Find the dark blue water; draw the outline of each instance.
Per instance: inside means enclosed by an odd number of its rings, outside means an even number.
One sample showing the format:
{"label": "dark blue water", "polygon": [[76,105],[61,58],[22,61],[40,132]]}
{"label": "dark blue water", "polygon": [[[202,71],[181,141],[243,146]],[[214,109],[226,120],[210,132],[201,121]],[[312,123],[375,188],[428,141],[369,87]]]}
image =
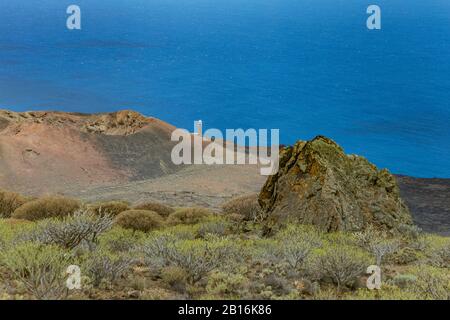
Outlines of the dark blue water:
{"label": "dark blue water", "polygon": [[[192,130],[193,120],[202,118],[207,128],[280,128],[282,142],[288,144],[320,134],[332,137],[349,152],[363,155],[379,166],[388,168],[393,172],[425,177],[450,177],[450,0],[374,0],[369,2],[358,0],[113,0],[106,1],[79,0],[2,0],[0,4],[0,106],[16,110],[45,109],[86,112],[99,112],[130,108]],[[366,27],[366,9],[369,4],[379,4],[382,10],[382,31],[369,31]],[[80,5],[82,12],[82,31],[66,30],[66,7],[71,4]]]}

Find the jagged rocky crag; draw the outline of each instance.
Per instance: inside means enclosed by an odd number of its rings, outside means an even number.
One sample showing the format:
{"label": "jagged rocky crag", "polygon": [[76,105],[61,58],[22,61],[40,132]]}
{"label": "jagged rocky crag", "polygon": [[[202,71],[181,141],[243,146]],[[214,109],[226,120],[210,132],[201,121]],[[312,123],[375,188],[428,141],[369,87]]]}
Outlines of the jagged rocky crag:
{"label": "jagged rocky crag", "polygon": [[350,231],[363,230],[370,224],[380,229],[398,231],[405,227],[412,225],[412,220],[407,207],[400,197],[400,192],[395,177],[385,169],[379,170],[364,158],[359,156],[345,154],[343,149],[330,139],[320,136],[308,142],[299,141],[292,147],[285,148],[280,154],[280,169],[278,173],[268,179],[259,196],[259,201],[263,209],[267,212],[268,220],[271,225],[291,219],[307,224],[314,224],[327,231],[334,231],[341,230]]}

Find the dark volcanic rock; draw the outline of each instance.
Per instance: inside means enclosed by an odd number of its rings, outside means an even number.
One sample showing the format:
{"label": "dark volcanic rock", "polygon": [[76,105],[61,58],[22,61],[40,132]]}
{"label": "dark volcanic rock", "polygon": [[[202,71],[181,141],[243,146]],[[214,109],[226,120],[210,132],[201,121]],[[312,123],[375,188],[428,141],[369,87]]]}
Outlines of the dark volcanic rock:
{"label": "dark volcanic rock", "polygon": [[396,232],[408,225],[412,225],[412,220],[408,209],[400,197],[399,189],[395,177],[385,169],[379,170],[364,158],[356,155],[346,155],[341,147],[331,140],[320,136],[308,142],[297,142],[293,147],[285,148],[280,155],[280,169],[278,173],[268,179],[259,196],[259,201],[262,207],[267,213],[268,227],[293,218],[301,223],[316,225],[327,231],[343,230],[348,231],[363,230],[370,224],[380,229]]}
{"label": "dark volcanic rock", "polygon": [[438,233],[446,236],[450,236],[450,179],[424,178],[416,178],[405,176],[397,176],[402,197],[405,201],[411,211],[415,223],[426,232]]}

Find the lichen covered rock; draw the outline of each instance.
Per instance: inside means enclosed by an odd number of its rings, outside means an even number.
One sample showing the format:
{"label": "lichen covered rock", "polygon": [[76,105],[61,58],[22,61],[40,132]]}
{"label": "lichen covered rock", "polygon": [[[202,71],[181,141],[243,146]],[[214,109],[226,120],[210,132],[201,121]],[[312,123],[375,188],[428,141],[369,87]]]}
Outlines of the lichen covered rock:
{"label": "lichen covered rock", "polygon": [[283,149],[280,155],[280,170],[276,175],[269,177],[259,196],[259,202],[266,214],[266,222],[269,229],[280,223],[293,220],[306,224],[312,224],[318,226],[326,231],[351,231],[364,230],[368,225],[372,225],[379,229],[397,233],[407,225],[412,225],[412,220],[408,209],[400,197],[399,189],[395,177],[385,169],[379,170],[364,158],[356,155],[346,155],[343,149],[333,141],[323,136],[319,136],[308,142],[299,141],[294,146]]}

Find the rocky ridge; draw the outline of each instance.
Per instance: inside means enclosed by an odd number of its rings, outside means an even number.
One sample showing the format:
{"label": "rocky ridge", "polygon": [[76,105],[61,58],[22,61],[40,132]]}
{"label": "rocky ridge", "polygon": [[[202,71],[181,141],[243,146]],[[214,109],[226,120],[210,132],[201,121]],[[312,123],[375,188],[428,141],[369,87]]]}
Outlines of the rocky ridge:
{"label": "rocky ridge", "polygon": [[269,226],[291,219],[307,224],[314,224],[327,231],[352,231],[363,230],[370,224],[380,229],[398,232],[412,225],[412,219],[407,207],[401,198],[396,178],[385,169],[380,170],[364,158],[356,155],[346,155],[343,149],[333,141],[323,136],[319,136],[309,142],[299,141],[292,147],[285,148],[280,154],[280,170],[276,175],[269,177],[262,189],[259,197],[259,201],[268,218]]}

